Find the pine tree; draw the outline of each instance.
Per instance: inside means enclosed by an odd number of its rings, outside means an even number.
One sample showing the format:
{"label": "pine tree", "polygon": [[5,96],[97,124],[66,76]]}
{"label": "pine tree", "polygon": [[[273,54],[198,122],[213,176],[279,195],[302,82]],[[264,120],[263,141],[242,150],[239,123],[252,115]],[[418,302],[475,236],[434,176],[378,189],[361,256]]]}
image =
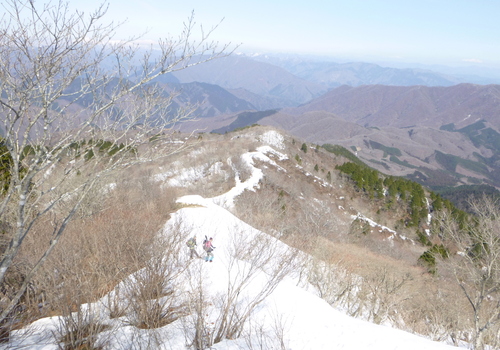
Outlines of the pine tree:
{"label": "pine tree", "polygon": [[7,148],[3,139],[1,139],[0,142],[0,193],[4,193],[8,190],[10,185],[11,171],[10,171],[12,164],[12,158]]}

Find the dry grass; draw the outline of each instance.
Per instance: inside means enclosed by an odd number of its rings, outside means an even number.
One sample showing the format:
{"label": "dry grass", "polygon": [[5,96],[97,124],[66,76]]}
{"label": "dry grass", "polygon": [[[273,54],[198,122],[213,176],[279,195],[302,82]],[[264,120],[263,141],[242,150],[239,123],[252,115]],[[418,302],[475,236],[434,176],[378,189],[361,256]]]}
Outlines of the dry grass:
{"label": "dry grass", "polygon": [[[88,202],[91,210],[84,206],[80,209],[81,215],[71,222],[55,250],[33,281],[32,286],[31,304],[33,313],[38,316],[70,313],[76,307],[69,307],[95,300],[109,291],[124,277],[142,267],[149,258],[149,249],[158,231],[166,221],[174,208],[175,191],[168,189],[161,190],[144,175],[132,180],[123,175],[121,182],[117,182],[113,190],[101,191],[106,193],[95,198],[99,203]],[[51,237],[53,222],[49,218],[35,226],[32,232],[26,239],[15,266],[25,267],[21,271],[27,271],[43,252]],[[93,212],[97,204],[100,208],[98,212]],[[35,307],[40,302],[43,308]]]}

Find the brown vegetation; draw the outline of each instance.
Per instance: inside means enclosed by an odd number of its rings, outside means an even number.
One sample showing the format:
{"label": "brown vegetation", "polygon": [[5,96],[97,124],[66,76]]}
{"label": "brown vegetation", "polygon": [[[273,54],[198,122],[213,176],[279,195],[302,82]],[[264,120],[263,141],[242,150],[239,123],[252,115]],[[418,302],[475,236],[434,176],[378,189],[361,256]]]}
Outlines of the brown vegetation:
{"label": "brown vegetation", "polygon": [[[332,172],[331,186],[325,186],[327,170],[344,161],[320,150],[316,152],[301,152],[301,166],[297,167],[296,159],[278,162],[287,172],[268,167],[259,191],[241,194],[237,203],[237,213],[243,220],[264,231],[271,233],[283,241],[312,255],[306,279],[317,288],[319,294],[333,306],[346,310],[348,314],[378,323],[388,323],[408,331],[426,335],[436,340],[451,341],[457,344],[461,341],[471,341],[472,323],[466,300],[444,266],[440,265],[437,276],[432,276],[418,262],[418,258],[427,248],[418,243],[415,230],[400,226],[398,218],[405,212],[398,213],[398,208],[386,209],[375,200],[355,190],[350,183]],[[397,229],[398,233],[394,234],[362,222],[358,228],[351,216],[359,212],[383,225]],[[289,142],[287,151],[289,155],[299,153],[300,142]],[[490,332],[489,343],[493,344],[491,336],[496,333]]]}
{"label": "brown vegetation", "polygon": [[[258,147],[257,136],[269,129],[259,127],[226,135],[204,135],[196,141],[196,146],[172,157],[169,163],[158,161],[117,174],[113,185],[101,184],[95,195],[98,201],[89,201],[80,208],[77,219],[68,226],[67,233],[42,270],[35,278],[22,304],[25,321],[48,315],[64,315],[59,337],[69,346],[95,340],[95,347],[102,346],[95,334],[108,331],[97,320],[90,322],[87,309],[82,309],[82,305],[108,295],[109,315],[122,318],[138,329],[155,330],[181,317],[187,337],[195,346],[205,346],[228,337],[244,336],[242,322],[251,322],[252,299],[248,306],[232,309],[245,287],[246,279],[232,286],[227,295],[207,303],[202,277],[203,271],[187,270],[179,260],[188,232],[175,231],[162,242],[157,234],[171,212],[179,207],[173,201],[181,194],[202,194],[207,197],[219,195],[233,186],[236,173],[244,180],[250,175],[250,168],[237,156]],[[306,152],[300,150],[302,143],[287,137],[282,152],[290,157],[283,161],[269,154],[278,166],[256,160],[254,164],[265,172],[256,192],[246,191],[237,198],[234,213],[250,225],[310,255],[301,262],[301,266],[288,265],[301,275],[303,282],[313,285],[319,295],[334,307],[344,310],[350,315],[381,324],[388,324],[442,341],[470,341],[473,326],[467,300],[454,281],[452,271],[438,264],[438,274],[434,276],[418,263],[418,258],[427,248],[417,242],[415,229],[398,227],[398,234],[389,239],[388,231],[352,219],[357,212],[391,228],[397,226],[398,211],[385,209],[378,199],[371,199],[355,189],[349,181],[333,169],[345,160],[308,143]],[[11,275],[13,281],[23,277],[23,266],[33,264],[40,247],[50,239],[50,220],[36,226],[16,262],[19,275]],[[206,169],[195,182],[182,181],[176,187],[168,186],[166,180],[155,180],[155,176],[171,170],[170,179],[175,178],[177,170],[199,168]],[[182,296],[173,288],[175,276],[179,271],[194,274],[188,278],[193,284],[190,292]],[[247,246],[243,240],[232,247],[234,262],[260,256],[241,249]],[[262,237],[264,243],[256,248],[263,253],[262,260],[250,264],[255,270],[275,257],[265,255],[273,239]],[[211,328],[207,328],[206,311],[213,306],[225,311]],[[493,345],[495,328],[485,334],[485,342]],[[171,259],[168,265],[162,258],[166,253]],[[130,275],[139,270],[144,272],[131,279]],[[301,165],[292,157],[301,154]],[[273,290],[273,281],[263,296]],[[258,324],[249,328],[258,333]],[[244,277],[253,271],[240,271]],[[282,326],[277,318],[277,333]],[[277,270],[278,280],[282,274]]]}

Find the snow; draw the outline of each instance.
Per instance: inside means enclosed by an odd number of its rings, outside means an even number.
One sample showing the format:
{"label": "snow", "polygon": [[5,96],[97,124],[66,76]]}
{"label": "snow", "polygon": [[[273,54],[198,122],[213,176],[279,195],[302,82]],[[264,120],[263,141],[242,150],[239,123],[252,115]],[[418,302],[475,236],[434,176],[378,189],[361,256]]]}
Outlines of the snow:
{"label": "snow", "polygon": [[216,162],[212,164],[208,163],[194,167],[192,167],[178,171],[172,170],[165,172],[160,173],[153,176],[153,181],[160,182],[165,182],[168,186],[173,187],[186,187],[190,184],[198,180],[204,178],[208,174],[214,174],[222,172],[222,162]]}
{"label": "snow", "polygon": [[402,235],[397,232],[370,219],[360,213],[356,214],[358,215],[351,215],[351,219],[355,220],[357,219],[363,221],[367,223],[372,227],[374,228],[378,228],[378,231],[381,232],[385,231],[390,233],[392,234],[388,237],[386,239],[391,242],[395,239],[398,238],[404,241],[408,240],[413,244],[414,244],[413,240],[409,240],[406,236]]}
{"label": "snow", "polygon": [[276,131],[272,130],[265,132],[260,138],[261,142],[266,143],[278,149],[282,150],[285,148],[284,143],[284,138],[281,134]]}
{"label": "snow", "polygon": [[252,168],[252,174],[249,179],[242,183],[236,171],[235,180],[236,185],[226,193],[223,194],[212,199],[214,203],[225,208],[232,208],[234,205],[234,199],[245,190],[249,190],[254,191],[254,189],[259,187],[259,182],[263,175],[262,170],[254,167],[254,159],[266,162],[277,167],[279,170],[286,171],[282,168],[266,155],[266,154],[270,153],[275,156],[280,160],[286,159],[286,156],[268,146],[263,146],[258,148],[256,152],[248,152],[242,155],[242,159]]}
{"label": "snow", "polygon": [[[386,326],[377,325],[358,319],[352,318],[333,308],[326,302],[318,297],[312,287],[299,280],[298,276],[289,275],[276,288],[255,310],[251,318],[251,322],[246,330],[249,335],[246,340],[242,338],[223,341],[214,345],[211,349],[224,350],[249,350],[253,348],[298,350],[323,349],[416,350],[442,350],[456,348],[451,346]],[[262,233],[234,216],[229,210],[234,204],[235,198],[245,190],[255,190],[263,175],[261,170],[254,167],[253,161],[257,159],[275,166],[279,166],[265,154],[272,154],[282,160],[285,156],[267,146],[246,154],[242,157],[252,169],[252,175],[244,182],[237,179],[235,187],[226,193],[213,198],[204,198],[198,195],[183,196],[178,202],[187,205],[173,214],[160,234],[166,234],[180,225],[187,235],[197,235],[198,241],[206,235],[214,238],[215,258],[213,263],[207,263],[202,260],[197,260],[188,267],[191,273],[201,268],[211,278],[202,285],[208,295],[214,300],[227,291],[229,280],[238,278],[238,274],[248,268],[248,262],[242,260],[236,261],[231,260],[231,243],[240,240],[250,239]],[[152,348],[148,342],[149,330],[138,330],[119,319],[109,319],[105,296],[98,302],[88,306],[100,311],[106,322],[113,326],[113,340],[108,343],[107,348],[112,349],[139,348]],[[50,335],[57,328],[58,317],[40,319],[34,323],[22,345],[20,337],[10,345],[14,348],[24,346],[25,349],[46,350],[58,349],[57,345],[51,343]],[[179,320],[171,324],[155,330],[155,335],[162,343],[161,349],[186,349],[186,337],[182,327],[183,322]],[[242,292],[241,298],[251,298],[267,280],[265,271],[258,271]],[[214,303],[208,317],[213,322],[219,311]],[[276,245],[277,249],[289,249],[278,241],[273,241],[271,237],[269,242]],[[126,342],[133,337],[140,344],[133,347]],[[358,216],[372,225],[376,225],[372,220]],[[276,341],[280,338],[275,334],[282,334],[281,338],[283,347]],[[280,139],[270,133],[269,138],[273,140]],[[7,345],[2,345],[0,349],[8,349]]]}
{"label": "snow", "polygon": [[382,230],[390,232],[395,235],[397,232],[385,226],[379,224],[374,221],[373,220],[366,217],[360,213],[356,214],[358,215],[351,215],[351,218],[354,220],[359,219],[359,220],[367,222],[370,226],[375,228],[376,227],[380,228]]}

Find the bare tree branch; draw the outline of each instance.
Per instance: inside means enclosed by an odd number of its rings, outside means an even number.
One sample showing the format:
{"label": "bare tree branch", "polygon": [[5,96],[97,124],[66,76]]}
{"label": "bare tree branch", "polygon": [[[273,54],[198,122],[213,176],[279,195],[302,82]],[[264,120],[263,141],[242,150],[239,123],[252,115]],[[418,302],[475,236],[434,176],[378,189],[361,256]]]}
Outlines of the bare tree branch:
{"label": "bare tree branch", "polygon": [[[220,45],[209,40],[214,28],[207,32],[202,31],[201,40],[193,40],[195,25],[193,13],[186,22],[184,30],[177,39],[168,38],[158,41],[158,52],[152,48],[145,52],[134,42],[135,38],[124,41],[115,41],[115,33],[120,24],[103,22],[109,7],[105,2],[92,13],[88,14],[71,10],[69,3],[57,0],[45,4],[27,0],[8,0],[3,3],[4,13],[0,20],[0,130],[3,134],[2,142],[11,158],[10,182],[0,198],[0,221],[8,226],[9,241],[6,249],[0,253],[0,284],[2,284],[26,237],[31,234],[36,223],[48,215],[56,217],[52,240],[26,277],[25,283],[10,300],[9,305],[1,310],[0,324],[8,317],[31,279],[53,249],[77,210],[96,182],[117,170],[158,157],[164,157],[186,147],[186,143],[173,147],[169,140],[172,126],[190,116],[191,112],[170,114],[173,95],[166,95],[159,85],[154,83],[154,78],[230,54],[229,45]],[[154,141],[157,149],[150,146]]]}

